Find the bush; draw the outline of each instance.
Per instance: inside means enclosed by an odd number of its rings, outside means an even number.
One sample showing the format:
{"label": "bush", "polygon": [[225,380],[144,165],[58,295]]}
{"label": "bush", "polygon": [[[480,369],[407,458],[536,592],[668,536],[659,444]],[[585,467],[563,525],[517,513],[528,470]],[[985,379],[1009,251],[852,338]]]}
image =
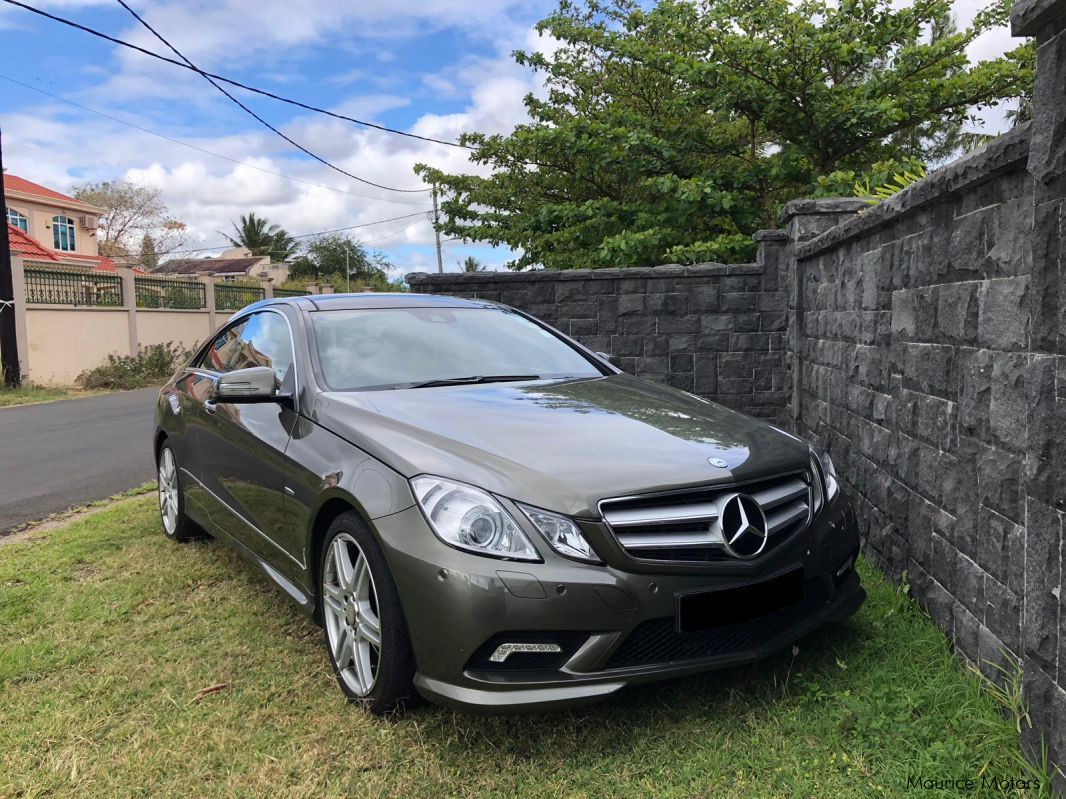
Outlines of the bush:
{"label": "bush", "polygon": [[171,376],[181,361],[188,357],[189,351],[171,342],[160,344],[153,344],[143,348],[134,356],[109,355],[105,363],[92,369],[82,372],[77,379],[78,386],[87,389],[128,389],[159,385]]}

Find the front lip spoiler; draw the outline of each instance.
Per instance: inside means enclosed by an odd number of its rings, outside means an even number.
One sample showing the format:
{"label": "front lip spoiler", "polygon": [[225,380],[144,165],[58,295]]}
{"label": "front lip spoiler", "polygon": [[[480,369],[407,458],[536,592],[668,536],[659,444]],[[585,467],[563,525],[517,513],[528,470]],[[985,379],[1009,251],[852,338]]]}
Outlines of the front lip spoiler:
{"label": "front lip spoiler", "polygon": [[418,692],[432,701],[463,710],[482,713],[499,714],[548,711],[597,701],[618,691],[628,685],[682,676],[751,663],[786,647],[828,622],[843,621],[852,615],[864,602],[866,593],[859,583],[857,574],[853,573],[829,604],[821,610],[757,648],[706,658],[603,671],[585,676],[572,673],[560,677],[560,672],[529,672],[523,681],[488,679],[478,673],[466,672],[465,677],[478,683],[478,687],[450,683],[416,674],[414,682]]}

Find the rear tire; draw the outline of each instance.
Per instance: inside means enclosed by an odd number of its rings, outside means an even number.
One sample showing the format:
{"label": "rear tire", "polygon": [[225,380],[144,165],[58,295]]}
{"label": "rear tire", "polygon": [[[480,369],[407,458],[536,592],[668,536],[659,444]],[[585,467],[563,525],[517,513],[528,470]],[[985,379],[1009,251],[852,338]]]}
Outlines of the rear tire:
{"label": "rear tire", "polygon": [[157,472],[159,505],[162,528],[167,538],[182,543],[198,536],[200,531],[185,513],[185,499],[180,474],[173,451],[168,444],[164,444],[159,451],[157,459]]}
{"label": "rear tire", "polygon": [[371,532],[356,512],[348,511],[337,517],[329,528],[320,553],[318,583],[327,652],[340,688],[348,699],[375,714],[384,714],[417,701],[413,683],[415,664],[408,631],[398,592],[380,548]]}

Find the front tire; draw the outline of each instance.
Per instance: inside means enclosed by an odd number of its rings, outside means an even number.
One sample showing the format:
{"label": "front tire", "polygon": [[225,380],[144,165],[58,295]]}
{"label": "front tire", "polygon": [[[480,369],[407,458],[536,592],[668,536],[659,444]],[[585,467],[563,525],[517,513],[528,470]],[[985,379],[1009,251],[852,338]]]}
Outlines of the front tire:
{"label": "front tire", "polygon": [[158,470],[158,491],[160,515],[163,531],[167,538],[182,543],[196,537],[197,531],[195,525],[185,514],[185,501],[176,459],[170,446],[165,443],[160,449],[157,460]]}
{"label": "front tire", "polygon": [[413,682],[415,665],[406,623],[396,587],[379,546],[362,519],[353,510],[340,515],[331,525],[323,543],[320,559],[319,586],[327,650],[339,685],[349,701],[359,704],[374,714],[388,713],[415,697]]}

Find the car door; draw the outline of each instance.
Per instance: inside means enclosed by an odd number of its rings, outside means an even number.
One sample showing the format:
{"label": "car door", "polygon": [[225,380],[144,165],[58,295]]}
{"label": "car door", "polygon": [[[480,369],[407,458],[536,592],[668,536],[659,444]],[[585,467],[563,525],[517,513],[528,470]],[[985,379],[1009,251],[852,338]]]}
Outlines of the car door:
{"label": "car door", "polygon": [[[222,531],[253,551],[287,577],[298,575],[302,564],[291,550],[292,541],[286,538],[284,485],[285,451],[298,414],[292,407],[281,403],[231,403],[215,401],[211,393],[198,410],[196,445],[200,481],[204,487],[211,519]],[[296,396],[296,373],[291,329],[287,317],[277,310],[262,310],[222,330],[200,364],[201,374],[211,375],[214,381],[222,373],[254,366],[268,366],[274,369],[280,392]]]}

